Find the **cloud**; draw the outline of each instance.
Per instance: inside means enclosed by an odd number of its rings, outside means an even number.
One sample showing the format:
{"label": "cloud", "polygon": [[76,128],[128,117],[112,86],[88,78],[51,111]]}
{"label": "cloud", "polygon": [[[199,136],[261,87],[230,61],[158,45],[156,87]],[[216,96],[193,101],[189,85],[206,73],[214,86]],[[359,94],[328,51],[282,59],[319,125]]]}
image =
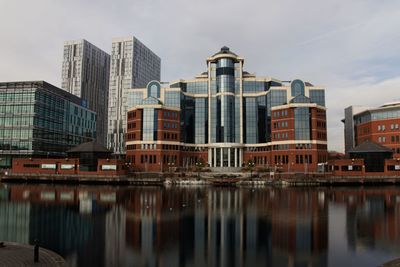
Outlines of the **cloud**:
{"label": "cloud", "polygon": [[393,99],[394,88],[398,88],[398,78],[400,74],[400,30],[400,2],[367,0],[342,1],[332,0],[323,1],[315,0],[248,1],[234,0],[211,1],[205,0],[197,2],[181,0],[141,0],[99,1],[58,0],[12,1],[0,0],[0,34],[1,38],[0,61],[0,81],[43,79],[60,86],[63,41],[84,38],[106,51],[110,51],[112,37],[135,35],[162,58],[162,79],[166,81],[192,77],[206,69],[206,58],[226,44],[233,51],[245,58],[245,69],[261,76],[271,76],[278,79],[289,80],[297,77],[325,87],[328,107],[329,149],[343,149],[343,128],[340,121],[345,107],[356,103],[369,105],[372,96],[374,106]]}

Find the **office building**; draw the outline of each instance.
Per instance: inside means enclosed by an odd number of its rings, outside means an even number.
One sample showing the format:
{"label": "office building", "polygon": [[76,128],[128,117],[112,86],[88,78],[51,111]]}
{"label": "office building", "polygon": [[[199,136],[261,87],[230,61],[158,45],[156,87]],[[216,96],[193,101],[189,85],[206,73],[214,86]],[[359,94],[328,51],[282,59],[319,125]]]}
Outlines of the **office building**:
{"label": "office building", "polygon": [[97,116],[96,130],[97,134],[97,140],[99,143],[106,144],[107,126],[108,95],[109,83],[110,55],[95,46],[87,41],[83,40],[68,41],[64,43],[64,48],[62,70],[62,83],[61,88],[81,98],[87,102],[87,107],[96,112]]}
{"label": "office building", "polygon": [[212,168],[238,168],[250,164],[287,171],[316,171],[318,163],[325,163],[327,159],[325,89],[297,79],[285,82],[269,77],[258,77],[243,70],[244,59],[233,53],[226,46],[220,51],[207,59],[207,71],[190,80],[180,80],[165,84],[153,81],[148,84],[146,88],[129,90],[128,99],[127,142],[127,159],[139,170],[164,170],[174,167],[190,167],[202,162]]}
{"label": "office building", "polygon": [[129,37],[127,38],[119,38],[113,39],[112,47],[111,60],[110,82],[109,91],[108,118],[108,127],[107,146],[117,154],[125,154],[125,149],[126,120],[127,106],[127,89],[145,87],[147,83],[153,80],[160,80],[160,69],[161,61],[159,57],[143,44],[136,37]]}
{"label": "office building", "polygon": [[79,144],[93,140],[96,136],[96,113],[88,109],[80,98],[43,81],[23,81],[19,82],[0,82],[0,167],[7,168],[11,166],[12,158],[17,157],[65,157],[67,150]]}
{"label": "office building", "polygon": [[394,102],[392,103],[388,103],[376,108],[357,107],[351,106],[345,109],[345,119],[341,121],[344,122],[345,148],[346,154],[352,149],[360,145],[366,141],[372,141],[391,149],[393,151],[395,159],[400,157],[400,102]]}

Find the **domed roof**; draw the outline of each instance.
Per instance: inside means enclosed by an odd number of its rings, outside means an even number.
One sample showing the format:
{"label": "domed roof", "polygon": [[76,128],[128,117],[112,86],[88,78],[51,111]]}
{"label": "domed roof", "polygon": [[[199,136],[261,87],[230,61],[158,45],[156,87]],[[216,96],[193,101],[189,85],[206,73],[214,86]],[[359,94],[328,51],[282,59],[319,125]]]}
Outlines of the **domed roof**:
{"label": "domed roof", "polygon": [[217,55],[226,54],[228,54],[233,55],[237,57],[238,56],[234,53],[230,51],[229,47],[225,46],[223,46],[220,51],[213,55],[213,57]]}

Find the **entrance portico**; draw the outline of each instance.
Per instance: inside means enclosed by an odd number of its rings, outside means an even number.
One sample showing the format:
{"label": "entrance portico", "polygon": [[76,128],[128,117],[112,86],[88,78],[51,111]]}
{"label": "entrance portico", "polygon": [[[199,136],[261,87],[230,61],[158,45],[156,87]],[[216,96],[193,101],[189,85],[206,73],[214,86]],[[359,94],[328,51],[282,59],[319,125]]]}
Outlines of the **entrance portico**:
{"label": "entrance portico", "polygon": [[233,167],[237,168],[242,166],[243,159],[242,154],[243,156],[243,147],[239,144],[231,144],[225,143],[223,144],[212,144],[209,148],[208,153],[208,160],[209,166],[214,168],[221,167]]}

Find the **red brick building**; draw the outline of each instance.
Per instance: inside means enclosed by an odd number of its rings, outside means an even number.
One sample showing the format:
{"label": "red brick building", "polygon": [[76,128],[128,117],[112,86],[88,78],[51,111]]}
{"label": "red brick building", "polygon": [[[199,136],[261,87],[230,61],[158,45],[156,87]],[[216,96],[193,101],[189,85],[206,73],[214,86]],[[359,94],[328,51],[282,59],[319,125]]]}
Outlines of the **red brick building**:
{"label": "red brick building", "polygon": [[358,109],[351,107],[346,108],[345,113],[345,118],[343,122],[345,123],[345,142],[346,152],[368,140],[378,143],[392,149],[395,158],[400,158],[400,103],[396,102],[394,103],[388,103],[376,108],[365,108],[357,107]]}
{"label": "red brick building", "polygon": [[[126,160],[133,165],[135,170],[152,171],[164,171],[169,169],[178,167],[181,161],[180,144],[180,110],[165,107],[161,105],[157,105],[151,109],[143,107],[137,107],[129,110],[127,118],[127,134],[126,139],[128,143],[126,147]],[[150,131],[142,129],[151,128]],[[156,123],[152,123],[156,117]]]}
{"label": "red brick building", "polygon": [[325,163],[327,160],[327,149],[326,112],[325,108],[313,103],[297,103],[293,102],[285,105],[272,108],[271,131],[272,143],[276,143],[272,146],[271,155],[271,162],[274,164],[279,164],[284,171],[292,171],[305,172],[317,170],[318,163]]}
{"label": "red brick building", "polygon": [[78,158],[64,159],[30,158],[14,158],[12,164],[12,174],[43,174],[66,175],[119,175],[127,173],[127,169],[126,165],[123,161],[115,159],[98,159],[98,162],[96,170],[86,171],[80,169],[80,161]]}
{"label": "red brick building", "polygon": [[[308,97],[298,96],[288,104],[278,106],[271,108],[271,142],[244,146],[243,155],[232,154],[227,156],[232,160],[242,157],[242,166],[246,166],[250,161],[256,167],[269,167],[275,170],[287,172],[312,172],[317,171],[318,163],[327,163],[327,153],[326,112],[324,107],[310,101]],[[193,167],[200,162],[206,166],[209,161],[208,145],[200,146],[181,142],[181,110],[165,106],[158,100],[151,98],[150,104],[137,106],[128,110],[127,123],[127,148],[127,161],[132,164],[133,168],[138,171],[166,171],[180,167]]]}
{"label": "red brick building", "polygon": [[84,143],[68,151],[68,158],[55,158],[51,159],[47,158],[14,158],[12,164],[12,173],[17,174],[37,174],[60,175],[119,175],[126,174],[130,166],[122,160],[114,159],[111,158],[111,152],[99,144],[94,141],[90,142]]}

